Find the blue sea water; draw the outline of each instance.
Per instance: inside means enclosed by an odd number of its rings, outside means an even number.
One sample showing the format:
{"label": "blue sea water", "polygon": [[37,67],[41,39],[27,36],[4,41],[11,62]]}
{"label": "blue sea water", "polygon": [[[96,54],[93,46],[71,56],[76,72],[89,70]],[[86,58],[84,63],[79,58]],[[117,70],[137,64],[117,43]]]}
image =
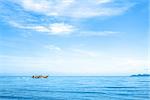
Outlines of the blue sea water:
{"label": "blue sea water", "polygon": [[150,100],[150,88],[149,86],[150,82],[149,77],[55,77],[53,76],[46,79],[33,79],[30,77],[25,77],[21,76],[15,77],[10,76],[8,77],[2,77],[1,75],[0,80],[0,100]]}

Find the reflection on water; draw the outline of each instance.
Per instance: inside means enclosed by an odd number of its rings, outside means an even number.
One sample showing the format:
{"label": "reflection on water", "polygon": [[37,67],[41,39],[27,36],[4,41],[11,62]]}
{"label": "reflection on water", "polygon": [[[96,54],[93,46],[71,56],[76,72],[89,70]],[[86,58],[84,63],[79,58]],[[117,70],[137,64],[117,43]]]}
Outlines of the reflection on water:
{"label": "reflection on water", "polygon": [[150,95],[149,94],[150,90],[149,86],[150,82],[149,77],[50,77],[47,79],[33,79],[30,77],[0,77],[0,100],[148,100],[150,99]]}

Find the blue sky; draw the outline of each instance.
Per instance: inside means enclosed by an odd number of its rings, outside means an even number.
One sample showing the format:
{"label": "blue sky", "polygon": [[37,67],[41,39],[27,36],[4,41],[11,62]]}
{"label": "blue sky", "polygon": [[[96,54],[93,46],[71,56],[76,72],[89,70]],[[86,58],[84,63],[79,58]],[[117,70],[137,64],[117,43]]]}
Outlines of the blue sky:
{"label": "blue sky", "polygon": [[128,75],[138,73],[148,73],[148,4],[148,0],[60,0],[1,0],[0,3],[0,71],[0,75],[26,75],[39,74],[62,75]]}

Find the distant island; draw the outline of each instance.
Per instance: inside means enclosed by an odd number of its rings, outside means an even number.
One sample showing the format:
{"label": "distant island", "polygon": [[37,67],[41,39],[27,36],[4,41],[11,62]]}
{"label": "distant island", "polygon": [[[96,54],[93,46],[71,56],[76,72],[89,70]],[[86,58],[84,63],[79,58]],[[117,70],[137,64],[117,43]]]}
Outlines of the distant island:
{"label": "distant island", "polygon": [[134,75],[131,75],[131,77],[145,77],[150,76],[150,74],[138,74]]}

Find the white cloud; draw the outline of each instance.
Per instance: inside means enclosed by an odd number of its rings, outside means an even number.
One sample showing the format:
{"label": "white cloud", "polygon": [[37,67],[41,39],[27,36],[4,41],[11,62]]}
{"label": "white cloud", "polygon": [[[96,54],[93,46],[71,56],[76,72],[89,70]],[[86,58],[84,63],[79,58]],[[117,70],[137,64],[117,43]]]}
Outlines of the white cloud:
{"label": "white cloud", "polygon": [[112,16],[121,14],[125,12],[131,7],[133,6],[133,4],[129,2],[125,2],[121,1],[119,2],[116,0],[81,0],[83,1],[79,0],[20,0],[17,3],[21,5],[25,10],[43,14],[43,15],[52,16],[60,16],[76,18],[86,18],[98,16]]}
{"label": "white cloud", "polygon": [[75,27],[71,25],[63,23],[55,23],[47,25],[36,25],[32,24],[34,25],[29,25],[18,23],[13,21],[9,21],[9,25],[10,24],[15,27],[23,29],[33,30],[39,32],[45,32],[49,34],[50,35],[68,35],[75,31]]}
{"label": "white cloud", "polygon": [[[49,35],[62,36],[66,35],[83,36],[109,36],[114,35],[120,33],[120,32],[108,30],[101,31],[100,29],[99,31],[89,30],[87,32],[88,26],[84,29],[83,30],[81,26],[80,20],[73,20],[73,21],[67,17],[76,18],[87,18],[99,16],[110,16],[117,15],[123,13],[127,10],[132,6],[132,3],[128,5],[127,5],[125,1],[124,2],[120,1],[118,4],[117,0],[16,0],[8,2],[12,4],[15,10],[11,10],[11,9],[6,7],[3,7],[9,11],[8,16],[7,14],[4,16],[8,18],[4,19],[11,25],[18,28],[28,30],[32,30],[38,32],[45,33]],[[34,14],[36,15],[37,13],[42,14],[45,16],[34,16]],[[63,17],[61,16],[64,16],[66,21],[63,21]],[[36,12],[32,14],[29,12],[28,11]],[[14,13],[14,17],[10,15]],[[17,2],[17,5],[13,4]],[[17,16],[17,12],[18,10],[18,14]]]}
{"label": "white cloud", "polygon": [[114,0],[96,0],[96,1],[98,4],[109,3],[113,1]]}
{"label": "white cloud", "polygon": [[72,25],[61,23],[53,23],[55,24],[51,24],[49,27],[51,31],[51,33],[55,34],[66,33],[64,34],[69,34],[75,30],[75,29]]}
{"label": "white cloud", "polygon": [[[20,3],[22,6],[23,7],[25,8],[23,9],[29,10],[41,12],[46,12],[47,9],[49,9],[50,3],[45,0],[21,0]],[[33,8],[33,9],[32,10],[32,8]]]}
{"label": "white cloud", "polygon": [[9,21],[9,25],[10,24],[15,27],[19,28],[24,29],[34,30],[38,32],[51,32],[50,29],[44,26],[40,25],[36,26],[38,25],[28,25],[20,23],[18,23],[14,21]]}
{"label": "white cloud", "polygon": [[109,31],[81,31],[79,35],[80,36],[109,36],[119,34],[121,32]]}
{"label": "white cloud", "polygon": [[12,21],[9,21],[9,25],[10,24],[15,27],[23,29],[33,30],[39,32],[44,32],[49,34],[47,35],[55,35],[59,36],[66,35],[83,36],[109,36],[118,34],[121,32],[109,31],[86,31],[80,30],[74,26],[69,24],[61,23],[54,23],[47,25],[26,25]]}
{"label": "white cloud", "polygon": [[35,30],[39,32],[49,32],[51,31],[47,28],[43,26],[29,26],[31,27],[27,27],[27,29],[31,29]]}

